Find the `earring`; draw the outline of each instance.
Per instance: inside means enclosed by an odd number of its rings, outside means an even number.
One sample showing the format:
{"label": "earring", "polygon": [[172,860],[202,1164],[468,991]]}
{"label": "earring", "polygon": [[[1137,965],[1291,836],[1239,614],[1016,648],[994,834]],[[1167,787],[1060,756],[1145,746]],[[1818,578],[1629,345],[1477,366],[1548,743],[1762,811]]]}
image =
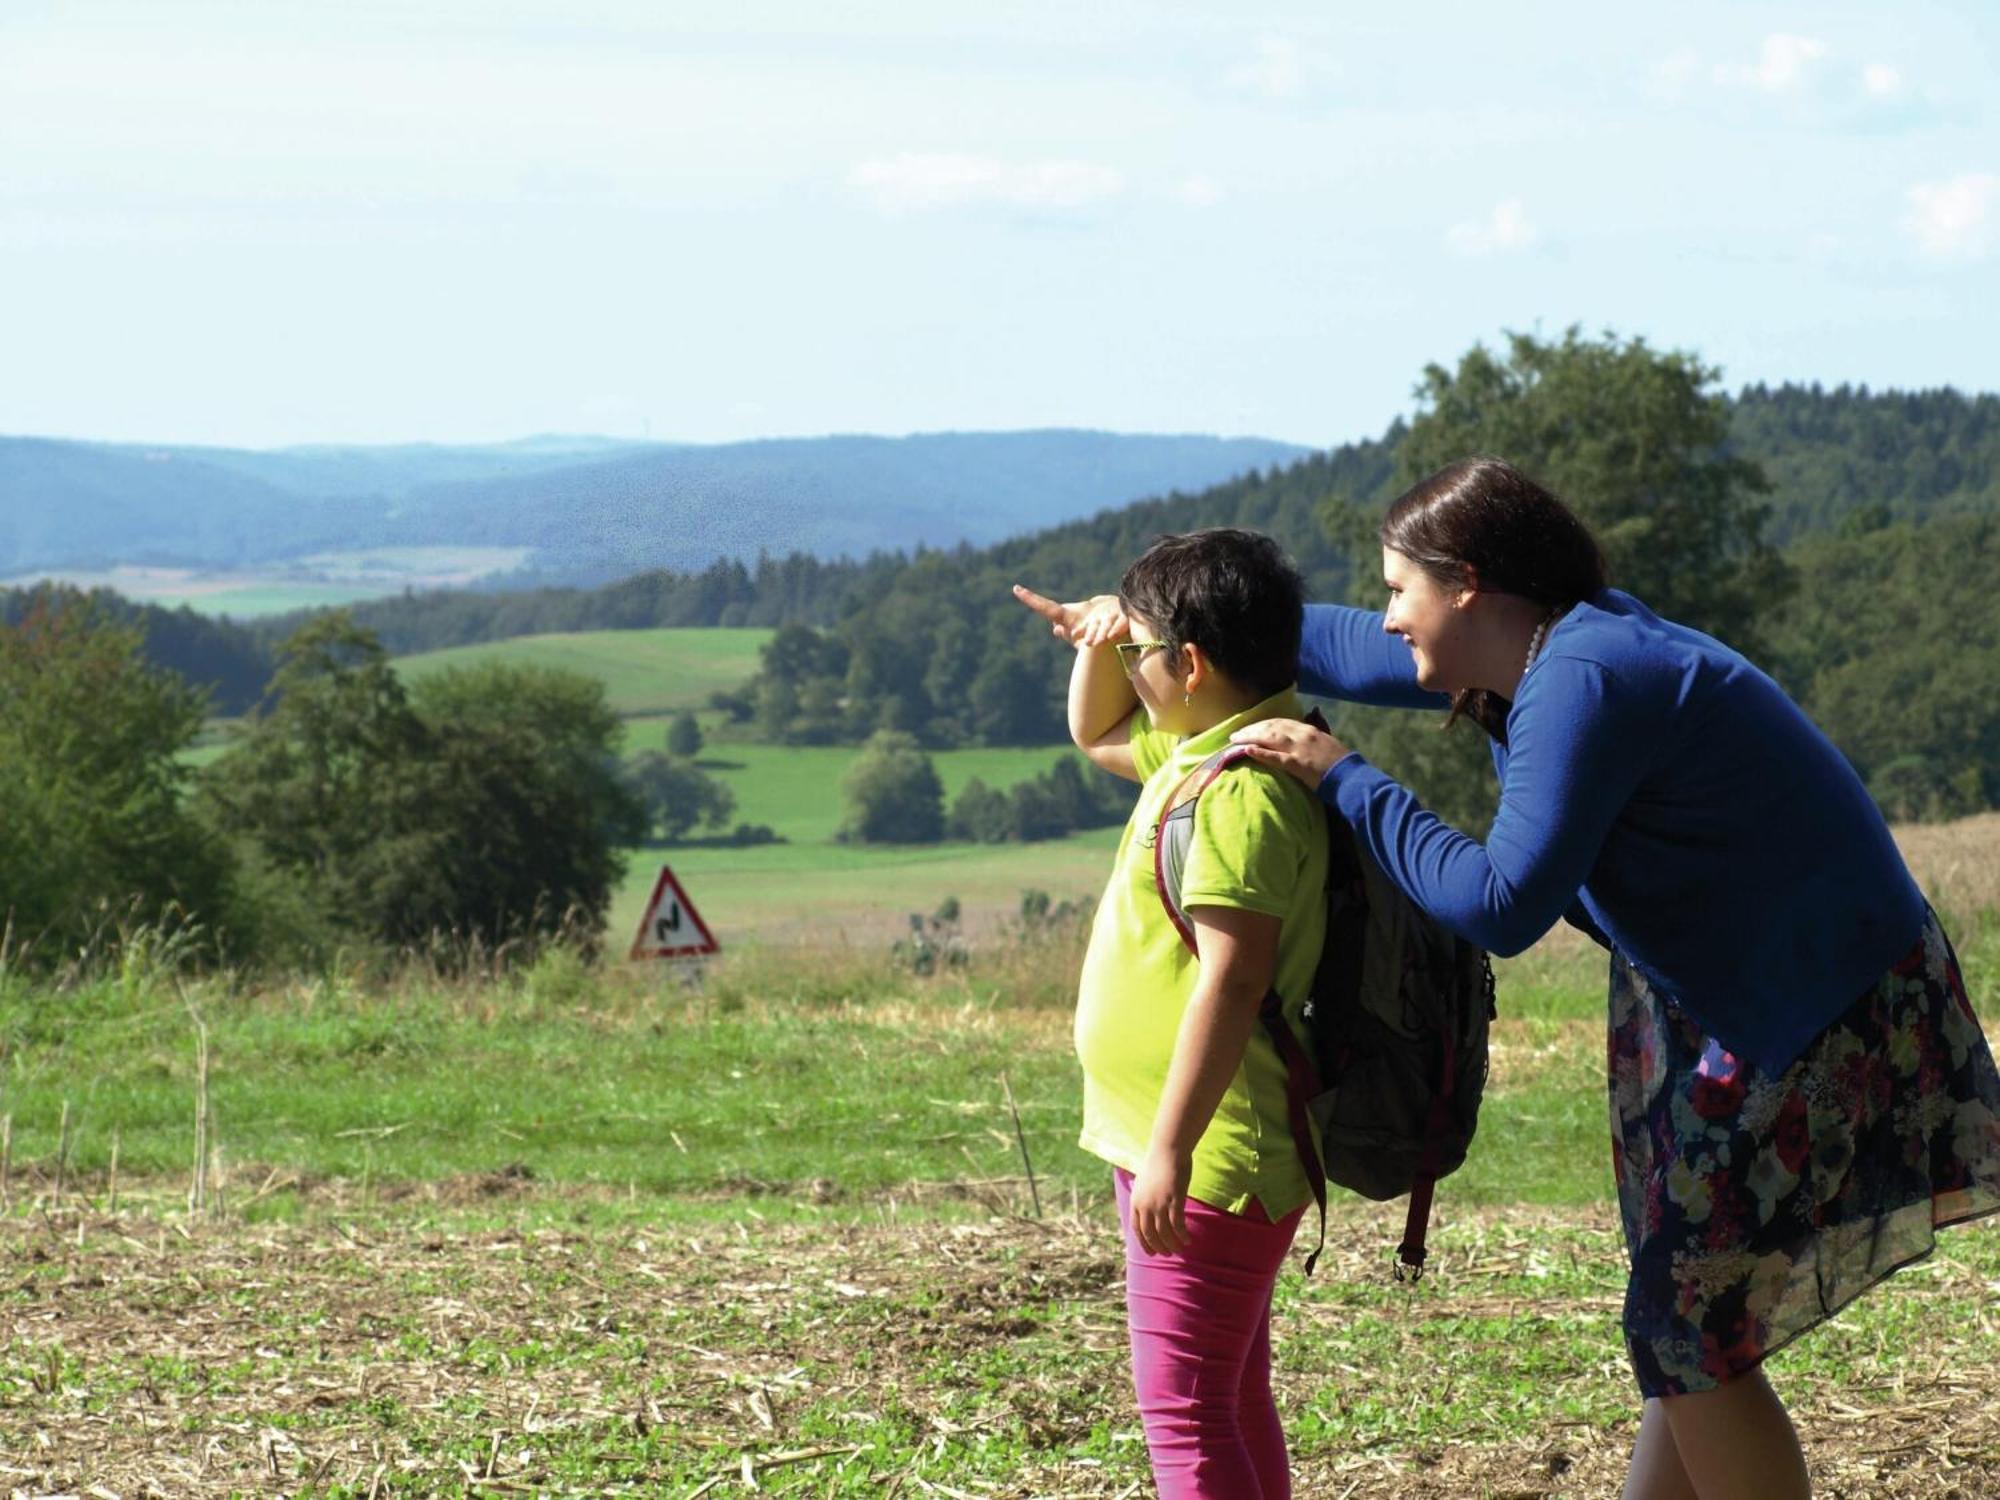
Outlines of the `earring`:
{"label": "earring", "polygon": [[1183,701],[1183,706],[1191,706],[1192,695],[1191,691],[1184,692]]}

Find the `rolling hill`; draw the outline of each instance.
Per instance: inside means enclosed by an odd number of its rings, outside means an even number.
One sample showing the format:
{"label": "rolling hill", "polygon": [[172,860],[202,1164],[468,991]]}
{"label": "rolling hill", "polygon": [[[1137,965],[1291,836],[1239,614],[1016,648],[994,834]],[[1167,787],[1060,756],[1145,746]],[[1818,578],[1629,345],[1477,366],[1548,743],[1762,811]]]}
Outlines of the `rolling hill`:
{"label": "rolling hill", "polygon": [[1054,431],[772,440],[713,446],[619,444],[606,439],[554,438],[485,447],[305,448],[269,452],[0,438],[0,578],[134,563],[206,569],[268,565],[318,554],[415,547],[528,548],[520,581],[595,583],[649,568],[697,569],[719,558],[799,551],[820,557],[995,541],[1151,495],[1201,488],[1298,457],[1305,449],[1268,440]]}

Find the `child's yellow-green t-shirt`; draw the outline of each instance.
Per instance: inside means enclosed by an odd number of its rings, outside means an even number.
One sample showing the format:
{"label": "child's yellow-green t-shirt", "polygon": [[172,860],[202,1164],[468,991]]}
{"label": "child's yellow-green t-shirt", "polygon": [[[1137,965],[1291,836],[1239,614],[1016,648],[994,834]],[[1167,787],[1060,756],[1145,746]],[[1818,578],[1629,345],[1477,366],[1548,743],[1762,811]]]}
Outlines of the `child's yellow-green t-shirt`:
{"label": "child's yellow-green t-shirt", "polygon": [[[1198,964],[1166,913],[1156,885],[1152,842],[1164,803],[1192,769],[1227,744],[1232,731],[1263,719],[1304,717],[1297,691],[1288,689],[1202,733],[1182,740],[1153,729],[1143,710],[1136,711],[1129,730],[1135,766],[1145,780],[1098,908],[1081,975],[1074,1039],[1084,1078],[1083,1149],[1135,1173],[1145,1154],[1184,1012],[1198,977]],[[1275,985],[1295,1026],[1310,989],[1324,934],[1326,864],[1325,812],[1311,791],[1276,769],[1247,763],[1224,772],[1200,797],[1183,872],[1182,905],[1242,908],[1282,919]],[[1244,1213],[1253,1197],[1273,1220],[1310,1201],[1311,1191],[1289,1129],[1283,1065],[1261,1025],[1193,1155],[1190,1197],[1225,1211]]]}

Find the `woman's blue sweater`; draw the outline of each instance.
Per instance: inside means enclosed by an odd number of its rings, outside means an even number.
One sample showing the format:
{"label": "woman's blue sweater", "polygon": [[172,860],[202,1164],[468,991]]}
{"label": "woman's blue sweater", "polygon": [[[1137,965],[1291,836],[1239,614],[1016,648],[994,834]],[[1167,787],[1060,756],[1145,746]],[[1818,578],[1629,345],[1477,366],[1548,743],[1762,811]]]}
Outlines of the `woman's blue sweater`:
{"label": "woman's blue sweater", "polygon": [[[1501,955],[1523,951],[1565,914],[1605,942],[1724,1046],[1768,1070],[1781,1070],[1918,941],[1927,908],[1879,812],[1846,760],[1771,679],[1721,642],[1659,617],[1626,593],[1609,589],[1561,618],[1523,678],[1493,758],[1502,785],[1498,812],[1484,846],[1425,811],[1412,794],[1356,753],[1344,757],[1323,776],[1319,795],[1345,816],[1378,863],[1412,898],[1461,935]],[[1305,693],[1380,705],[1439,708],[1445,700],[1418,687],[1408,645],[1382,631],[1382,614],[1333,606],[1307,608],[1299,680]]]}

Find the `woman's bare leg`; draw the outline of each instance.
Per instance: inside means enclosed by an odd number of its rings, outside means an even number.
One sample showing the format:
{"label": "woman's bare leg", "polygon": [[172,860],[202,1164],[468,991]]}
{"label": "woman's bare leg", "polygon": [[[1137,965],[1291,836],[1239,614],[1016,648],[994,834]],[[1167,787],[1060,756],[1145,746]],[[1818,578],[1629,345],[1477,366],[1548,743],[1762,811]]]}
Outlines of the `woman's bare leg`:
{"label": "woman's bare leg", "polygon": [[1654,1398],[1643,1402],[1641,1423],[1623,1492],[1623,1500],[1701,1500],[1683,1466],[1660,1399]]}
{"label": "woman's bare leg", "polygon": [[1658,1401],[1683,1469],[1698,1500],[1810,1500],[1810,1481],[1797,1434],[1780,1400],[1759,1368],[1707,1392],[1662,1398]]}

